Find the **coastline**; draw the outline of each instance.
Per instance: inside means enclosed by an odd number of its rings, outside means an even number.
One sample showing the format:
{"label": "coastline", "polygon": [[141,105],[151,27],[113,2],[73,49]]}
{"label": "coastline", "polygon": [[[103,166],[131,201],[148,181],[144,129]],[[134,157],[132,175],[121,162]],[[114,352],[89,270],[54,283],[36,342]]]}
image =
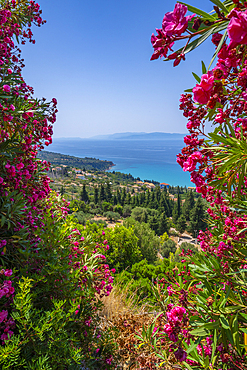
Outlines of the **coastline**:
{"label": "coastline", "polygon": [[193,186],[189,174],[183,171],[176,161],[176,156],[181,150],[184,145],[183,140],[106,140],[77,140],[55,139],[48,149],[53,152],[62,153],[66,155],[75,156],[80,158],[89,157],[99,158],[101,161],[106,159],[114,164],[107,166],[106,171],[116,171],[126,174],[130,174],[134,177],[143,180],[153,180],[162,183],[167,183],[173,186]]}

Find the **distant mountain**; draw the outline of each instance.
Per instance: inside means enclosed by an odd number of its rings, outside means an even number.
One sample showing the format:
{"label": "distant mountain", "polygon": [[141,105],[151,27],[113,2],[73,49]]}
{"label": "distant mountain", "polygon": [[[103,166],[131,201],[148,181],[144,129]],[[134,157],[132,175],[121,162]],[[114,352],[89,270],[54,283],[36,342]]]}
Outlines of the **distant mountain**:
{"label": "distant mountain", "polygon": [[89,138],[89,140],[163,140],[182,140],[185,134],[175,133],[171,133],[155,132],[151,133],[139,132],[128,132],[124,133],[119,133],[108,135],[100,135]]}

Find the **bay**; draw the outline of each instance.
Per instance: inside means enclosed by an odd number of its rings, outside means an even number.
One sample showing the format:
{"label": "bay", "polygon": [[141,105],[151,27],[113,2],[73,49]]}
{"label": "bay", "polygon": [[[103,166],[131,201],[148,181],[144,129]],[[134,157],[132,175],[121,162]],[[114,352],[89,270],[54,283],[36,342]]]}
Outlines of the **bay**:
{"label": "bay", "polygon": [[191,182],[189,173],[183,171],[176,161],[176,156],[181,150],[184,144],[182,139],[173,140],[171,139],[167,140],[163,139],[159,140],[110,140],[74,139],[68,139],[53,139],[53,143],[45,149],[45,150],[78,157],[91,157],[99,159],[112,161],[115,165],[110,171],[117,171],[125,173],[129,173],[135,177],[140,177],[141,180],[153,180],[167,183],[174,186],[194,186]]}

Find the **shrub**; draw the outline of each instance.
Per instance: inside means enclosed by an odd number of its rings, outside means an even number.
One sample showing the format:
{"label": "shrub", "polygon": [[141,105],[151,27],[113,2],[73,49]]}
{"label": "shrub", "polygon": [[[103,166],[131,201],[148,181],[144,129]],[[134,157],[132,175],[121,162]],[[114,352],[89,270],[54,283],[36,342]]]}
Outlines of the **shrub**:
{"label": "shrub", "polygon": [[176,247],[176,243],[173,240],[169,239],[162,244],[160,251],[163,257],[165,258],[169,258],[170,254],[171,253],[175,253],[177,249]]}

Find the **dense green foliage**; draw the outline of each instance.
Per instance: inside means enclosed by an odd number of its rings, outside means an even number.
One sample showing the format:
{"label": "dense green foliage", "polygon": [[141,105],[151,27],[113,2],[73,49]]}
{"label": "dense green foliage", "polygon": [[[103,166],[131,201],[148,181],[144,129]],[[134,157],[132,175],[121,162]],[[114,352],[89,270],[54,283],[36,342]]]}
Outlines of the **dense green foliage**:
{"label": "dense green foliage", "polygon": [[43,151],[39,152],[38,154],[38,158],[45,160],[53,165],[59,166],[64,165],[70,167],[75,167],[81,169],[91,170],[94,169],[102,171],[103,170],[108,170],[112,165],[113,167],[114,163],[110,161],[105,160],[101,160],[94,158],[84,157],[86,158],[81,158],[73,156],[61,154],[43,150]]}

